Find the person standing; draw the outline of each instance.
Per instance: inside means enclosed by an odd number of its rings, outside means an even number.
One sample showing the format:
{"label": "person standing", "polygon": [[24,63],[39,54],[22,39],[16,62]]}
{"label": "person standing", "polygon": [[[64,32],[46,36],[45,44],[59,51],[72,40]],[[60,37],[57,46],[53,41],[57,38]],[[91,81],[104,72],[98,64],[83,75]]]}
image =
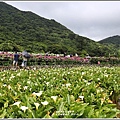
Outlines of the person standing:
{"label": "person standing", "polygon": [[13,56],[13,66],[17,66],[16,67],[18,66],[19,55],[16,51],[15,54]]}
{"label": "person standing", "polygon": [[25,67],[27,66],[27,59],[23,54],[22,58],[23,58],[22,66]]}
{"label": "person standing", "polygon": [[22,63],[22,67],[26,67],[27,66],[27,62],[30,57],[30,53],[29,55],[28,53],[25,49],[22,53],[23,62]]}

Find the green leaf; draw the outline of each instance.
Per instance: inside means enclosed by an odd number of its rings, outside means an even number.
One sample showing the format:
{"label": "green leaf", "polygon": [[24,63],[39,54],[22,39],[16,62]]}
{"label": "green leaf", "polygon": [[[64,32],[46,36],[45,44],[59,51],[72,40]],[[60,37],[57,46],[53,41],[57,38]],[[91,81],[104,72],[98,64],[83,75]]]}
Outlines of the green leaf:
{"label": "green leaf", "polygon": [[8,107],[8,102],[7,100],[4,104],[4,108]]}
{"label": "green leaf", "polygon": [[51,106],[47,106],[47,108],[43,111],[49,111],[55,107]]}
{"label": "green leaf", "polygon": [[70,105],[70,97],[68,93],[67,96],[68,105]]}
{"label": "green leaf", "polygon": [[75,101],[75,97],[72,95],[70,95],[70,99],[73,103]]}
{"label": "green leaf", "polygon": [[61,103],[58,109],[58,111],[63,111],[64,109],[64,102],[62,100]]}
{"label": "green leaf", "polygon": [[4,117],[8,114],[7,113],[5,108],[3,112],[0,116],[0,118],[6,118]]}
{"label": "green leaf", "polygon": [[111,112],[113,111],[110,112],[107,114],[106,115],[107,118],[115,118],[117,114],[116,112]]}
{"label": "green leaf", "polygon": [[94,117],[94,109],[95,105],[89,105],[91,106],[87,106],[85,109],[84,114],[85,117],[92,118]]}

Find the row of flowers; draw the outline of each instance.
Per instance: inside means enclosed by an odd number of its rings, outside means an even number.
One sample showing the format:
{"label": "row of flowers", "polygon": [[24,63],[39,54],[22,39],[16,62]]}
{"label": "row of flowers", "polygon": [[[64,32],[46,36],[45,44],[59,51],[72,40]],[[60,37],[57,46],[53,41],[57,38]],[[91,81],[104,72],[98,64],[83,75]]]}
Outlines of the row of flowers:
{"label": "row of flowers", "polygon": [[[74,56],[70,57],[71,56],[67,56],[63,57],[65,56],[55,55],[47,55],[49,56],[44,55],[34,54],[30,54],[31,56],[29,59],[28,65],[46,65],[44,64],[48,65],[63,64],[74,64],[89,63],[90,61],[91,60],[87,58],[83,58],[78,56]],[[2,64],[4,64],[4,62],[8,62],[6,63],[11,64],[13,60],[13,57],[14,53],[7,53],[9,52],[3,53],[1,51],[0,57],[0,61],[2,61],[1,65]],[[19,60],[19,64],[21,64],[22,60],[22,53],[19,53],[20,57]]]}
{"label": "row of flowers", "polygon": [[[111,58],[101,57],[93,57],[87,56],[83,58],[83,57],[78,56],[74,56],[70,57],[71,56],[54,55],[50,55],[46,56],[44,53],[44,55],[40,54],[30,54],[31,56],[29,59],[28,65],[61,65],[74,64],[72,65],[79,64],[98,64],[98,60],[100,64],[105,65],[110,64],[114,65],[116,64],[120,64],[120,58],[110,57]],[[0,52],[0,65],[10,65],[12,63],[13,59],[13,57],[14,53],[8,52]],[[20,65],[22,61],[22,53],[18,53],[20,54],[19,63]]]}

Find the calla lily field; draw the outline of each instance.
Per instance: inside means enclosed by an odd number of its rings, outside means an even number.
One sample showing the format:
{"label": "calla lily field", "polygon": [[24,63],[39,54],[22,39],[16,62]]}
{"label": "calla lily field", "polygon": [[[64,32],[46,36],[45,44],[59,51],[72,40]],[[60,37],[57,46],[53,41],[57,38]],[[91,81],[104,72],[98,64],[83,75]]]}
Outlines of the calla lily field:
{"label": "calla lily field", "polygon": [[62,68],[58,67],[43,68],[35,69],[29,69],[5,70],[0,72],[0,118],[120,118],[120,107],[118,103],[120,96],[120,67],[112,66],[113,67],[87,66],[79,66],[77,67],[66,67]]}

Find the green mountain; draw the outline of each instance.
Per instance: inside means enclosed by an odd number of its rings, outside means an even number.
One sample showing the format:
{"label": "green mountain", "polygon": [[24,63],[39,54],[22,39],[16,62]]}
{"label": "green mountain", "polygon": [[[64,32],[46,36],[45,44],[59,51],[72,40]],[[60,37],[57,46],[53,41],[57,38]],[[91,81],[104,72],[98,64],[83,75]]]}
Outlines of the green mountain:
{"label": "green mountain", "polygon": [[104,39],[98,42],[104,44],[106,43],[111,44],[111,43],[116,45],[120,45],[120,36],[118,35],[110,37]]}
{"label": "green mountain", "polygon": [[26,50],[30,52],[32,52],[41,53],[50,51],[52,53],[61,53],[61,54],[65,53],[69,54],[73,54],[77,53],[79,55],[84,55],[88,54],[91,56],[107,56],[108,54],[113,52],[113,46],[110,46],[104,45],[98,42],[93,41],[88,38],[81,36],[78,35],[73,32],[61,24],[52,19],[50,20],[42,17],[30,11],[21,11],[14,7],[3,2],[0,2],[0,50],[3,51],[15,51],[15,50],[19,51]]}
{"label": "green mountain", "polygon": [[120,36],[118,35],[114,35],[116,36],[112,36],[99,41],[99,43],[100,43],[104,45],[108,45],[109,47],[109,45],[113,46],[114,49],[117,49],[117,54],[120,54]]}

